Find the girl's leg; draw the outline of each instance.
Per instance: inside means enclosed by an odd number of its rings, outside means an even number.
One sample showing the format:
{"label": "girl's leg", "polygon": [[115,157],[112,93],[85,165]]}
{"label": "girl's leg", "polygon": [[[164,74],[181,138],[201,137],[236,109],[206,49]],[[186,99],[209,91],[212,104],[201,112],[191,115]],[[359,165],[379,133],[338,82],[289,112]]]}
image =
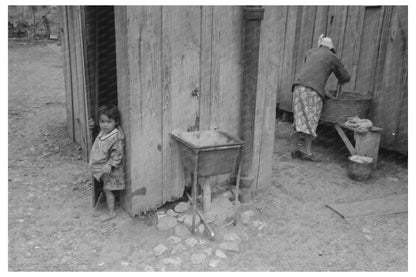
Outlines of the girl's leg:
{"label": "girl's leg", "polygon": [[115,198],[113,192],[110,190],[104,189],[104,191],[106,198],[107,205],[109,212],[108,214],[101,217],[100,219],[103,221],[105,221],[113,218],[116,217],[115,208],[114,209],[115,202]]}
{"label": "girl's leg", "polygon": [[313,140],[312,136],[308,135],[305,140],[305,151],[307,155],[312,155],[311,144],[312,146],[312,140]]}

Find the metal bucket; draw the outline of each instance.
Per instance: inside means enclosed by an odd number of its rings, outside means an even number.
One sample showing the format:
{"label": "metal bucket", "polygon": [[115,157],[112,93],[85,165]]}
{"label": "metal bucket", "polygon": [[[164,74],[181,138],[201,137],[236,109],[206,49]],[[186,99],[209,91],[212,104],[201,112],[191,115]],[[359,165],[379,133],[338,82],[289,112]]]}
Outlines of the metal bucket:
{"label": "metal bucket", "polygon": [[[348,117],[352,117],[357,116],[361,118],[367,118],[369,113],[371,102],[371,97],[370,93],[361,93],[353,91],[342,91],[336,99],[325,98],[321,115],[320,120],[327,122],[334,123],[342,123],[346,121]],[[336,91],[330,91],[328,92],[334,95]]]}
{"label": "metal bucket", "polygon": [[369,179],[371,172],[373,163],[373,159],[369,157],[355,155],[353,156],[349,156],[348,159],[348,174],[350,178],[359,181],[366,181]]}

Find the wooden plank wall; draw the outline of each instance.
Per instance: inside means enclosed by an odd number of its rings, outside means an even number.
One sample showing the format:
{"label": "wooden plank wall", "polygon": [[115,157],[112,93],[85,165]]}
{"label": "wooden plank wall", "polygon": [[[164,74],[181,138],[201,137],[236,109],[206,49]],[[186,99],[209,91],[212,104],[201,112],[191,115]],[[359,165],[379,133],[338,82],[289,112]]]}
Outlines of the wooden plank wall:
{"label": "wooden plank wall", "polygon": [[65,46],[63,51],[66,58],[64,63],[65,67],[64,71],[65,75],[67,106],[67,118],[69,133],[73,140],[79,144],[88,156],[88,146],[90,142],[86,121],[86,97],[85,93],[86,89],[85,76],[85,66],[83,54],[82,28],[81,11],[81,7],[77,6],[68,6],[66,7],[62,7],[62,13],[65,17],[65,24],[63,24],[64,29],[63,30],[66,35],[64,40]]}
{"label": "wooden plank wall", "polygon": [[[287,15],[281,15],[273,21],[264,21],[265,25],[276,24],[280,22],[285,22],[286,29],[280,33],[284,38],[284,56],[280,57],[283,67],[274,75],[282,84],[276,88],[276,99],[280,109],[291,111],[292,100],[291,85],[296,75],[300,70],[304,51],[317,45],[317,40],[320,34],[325,34],[333,39],[339,58],[340,56],[352,77],[350,82],[344,86],[345,90],[353,90],[364,93],[368,91],[372,92],[373,98],[371,118],[375,124],[383,128],[382,139],[381,143],[384,148],[397,150],[407,154],[407,89],[407,6],[279,6],[277,9],[287,10]],[[328,81],[326,89],[331,90],[336,89],[336,78],[332,75]],[[277,7],[267,6],[266,15],[270,9]],[[274,46],[279,49],[279,45]],[[389,113],[385,112],[390,109]]]}
{"label": "wooden plank wall", "polygon": [[[122,105],[123,126],[127,135],[128,183],[124,204],[132,215],[154,208],[183,196],[185,181],[178,145],[168,135],[175,130],[182,131],[205,130],[217,128],[224,130],[235,136],[239,136],[241,72],[241,8],[233,6],[215,7],[210,6],[152,7],[139,7],[116,8],[116,32],[120,32],[117,36],[123,37],[122,32],[126,32],[127,40],[117,39],[117,72],[128,74],[129,78],[118,76],[119,101]],[[127,54],[123,56],[122,49],[126,49]],[[127,197],[131,197],[131,203],[127,202]],[[123,23],[123,16],[129,20]],[[126,30],[122,25],[127,24]]]}

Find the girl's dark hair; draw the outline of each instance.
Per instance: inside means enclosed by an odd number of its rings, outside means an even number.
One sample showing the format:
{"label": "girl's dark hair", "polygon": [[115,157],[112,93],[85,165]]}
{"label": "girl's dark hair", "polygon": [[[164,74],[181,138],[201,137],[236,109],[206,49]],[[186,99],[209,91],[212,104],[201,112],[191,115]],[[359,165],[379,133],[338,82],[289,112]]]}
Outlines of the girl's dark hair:
{"label": "girl's dark hair", "polygon": [[110,105],[103,105],[99,107],[98,112],[98,118],[100,118],[102,114],[103,115],[107,116],[110,119],[114,119],[117,125],[120,124],[120,114],[118,109],[117,106],[109,104]]}

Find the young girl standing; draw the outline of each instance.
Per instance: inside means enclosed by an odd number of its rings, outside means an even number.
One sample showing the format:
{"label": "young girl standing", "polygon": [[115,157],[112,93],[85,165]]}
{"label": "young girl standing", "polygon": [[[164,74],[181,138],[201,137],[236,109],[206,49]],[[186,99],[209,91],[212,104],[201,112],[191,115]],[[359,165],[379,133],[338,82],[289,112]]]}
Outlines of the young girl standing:
{"label": "young girl standing", "polygon": [[[124,140],[125,138],[122,130],[119,125],[120,123],[120,116],[117,107],[113,105],[104,105],[99,108],[98,113],[98,119],[100,130],[95,140],[90,153],[89,166],[92,174],[95,179],[103,184],[103,188],[109,213],[100,217],[100,220],[105,221],[116,217],[115,208],[114,210],[115,197],[113,191],[125,189],[124,151]],[[91,121],[89,125],[91,126]]]}

